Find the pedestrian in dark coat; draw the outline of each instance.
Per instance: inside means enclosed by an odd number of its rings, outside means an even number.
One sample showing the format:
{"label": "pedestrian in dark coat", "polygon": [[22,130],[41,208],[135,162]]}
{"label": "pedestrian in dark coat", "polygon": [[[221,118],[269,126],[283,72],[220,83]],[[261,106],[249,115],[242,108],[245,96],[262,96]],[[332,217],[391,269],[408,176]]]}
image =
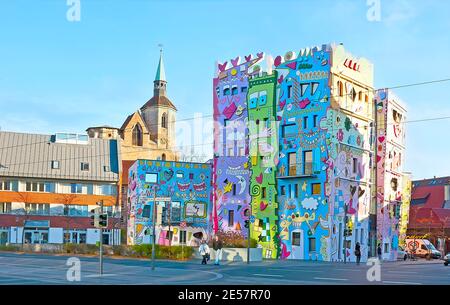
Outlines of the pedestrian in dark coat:
{"label": "pedestrian in dark coat", "polygon": [[356,262],[358,266],[360,264],[361,256],[361,251],[359,242],[357,242],[355,248],[355,250]]}

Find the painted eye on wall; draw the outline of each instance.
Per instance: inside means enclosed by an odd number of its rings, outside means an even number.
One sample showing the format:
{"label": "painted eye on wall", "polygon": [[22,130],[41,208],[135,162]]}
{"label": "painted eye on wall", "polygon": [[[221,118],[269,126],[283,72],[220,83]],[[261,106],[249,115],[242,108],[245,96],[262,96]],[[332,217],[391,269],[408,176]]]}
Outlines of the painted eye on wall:
{"label": "painted eye on wall", "polygon": [[249,109],[253,109],[257,107],[258,98],[257,100],[257,98],[253,98],[249,100],[249,106],[248,104]]}
{"label": "painted eye on wall", "polygon": [[259,97],[259,106],[262,106],[266,105],[267,101],[267,95],[263,95]]}

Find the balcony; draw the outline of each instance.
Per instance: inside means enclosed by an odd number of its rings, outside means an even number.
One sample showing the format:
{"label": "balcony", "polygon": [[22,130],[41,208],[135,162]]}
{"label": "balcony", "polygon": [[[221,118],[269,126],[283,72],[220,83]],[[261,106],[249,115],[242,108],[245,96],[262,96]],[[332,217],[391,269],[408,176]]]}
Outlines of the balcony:
{"label": "balcony", "polygon": [[287,169],[283,172],[284,171],[280,170],[279,169],[277,178],[281,179],[309,177],[314,177],[318,174],[320,173],[320,164],[312,162],[306,162],[304,163],[290,164]]}

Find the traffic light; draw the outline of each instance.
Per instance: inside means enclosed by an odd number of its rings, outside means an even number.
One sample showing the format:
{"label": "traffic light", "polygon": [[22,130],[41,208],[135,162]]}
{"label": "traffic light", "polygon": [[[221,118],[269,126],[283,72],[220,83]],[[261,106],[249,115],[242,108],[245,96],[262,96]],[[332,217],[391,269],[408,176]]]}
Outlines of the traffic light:
{"label": "traffic light", "polygon": [[95,208],[90,211],[91,215],[90,217],[91,219],[91,225],[95,227],[99,227],[99,208]]}
{"label": "traffic light", "polygon": [[106,213],[104,213],[99,215],[99,221],[98,223],[99,227],[104,228],[108,226],[108,214]]}

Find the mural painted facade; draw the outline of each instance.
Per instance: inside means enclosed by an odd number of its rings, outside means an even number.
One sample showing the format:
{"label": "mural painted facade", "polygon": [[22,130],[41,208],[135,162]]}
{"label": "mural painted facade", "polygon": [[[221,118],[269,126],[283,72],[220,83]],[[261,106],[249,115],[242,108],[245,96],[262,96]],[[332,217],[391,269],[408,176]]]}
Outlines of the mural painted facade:
{"label": "mural painted facade", "polygon": [[247,96],[248,112],[248,122],[250,153],[251,177],[250,181],[251,203],[251,214],[253,219],[250,223],[250,235],[252,239],[256,240],[263,249],[263,257],[268,258],[277,258],[279,255],[278,222],[278,203],[277,198],[276,175],[277,165],[279,156],[278,151],[278,143],[276,115],[276,92],[277,74],[275,70],[269,76],[266,72],[261,76],[253,76],[249,81],[249,88]]}
{"label": "mural painted facade", "polygon": [[176,245],[185,244],[189,246],[198,246],[202,238],[207,238],[212,230],[211,223],[212,194],[211,189],[211,165],[202,163],[192,163],[152,160],[137,160],[129,169],[128,199],[129,209],[127,239],[128,244],[151,243],[150,233],[153,228],[153,215],[155,198],[157,203],[156,212],[156,243],[162,245]]}
{"label": "mural painted facade", "polygon": [[[355,261],[354,249],[357,243],[361,245],[362,261],[366,261],[370,253],[375,256],[377,240],[381,235],[385,236],[384,225],[373,227],[379,218],[373,185],[375,157],[373,153],[375,142],[373,123],[375,111],[373,83],[373,64],[363,58],[357,58],[346,51],[342,45],[324,45],[320,47],[301,49],[299,53],[290,50],[282,56],[266,56],[266,67],[262,68],[263,58],[262,52],[253,62],[250,55],[242,65],[238,58],[231,61],[233,66],[228,69],[226,63],[218,65],[219,70],[214,80],[215,155],[213,168],[215,197],[215,230],[240,230],[246,235],[241,225],[237,226],[235,219],[231,227],[228,211],[235,209],[236,205],[246,212],[239,213],[238,223],[245,223],[248,205],[251,201],[251,238],[258,242],[258,246],[266,249],[266,257],[289,259],[336,261]],[[389,180],[385,172],[377,171],[379,182]],[[388,129],[396,134],[402,131],[398,123],[395,128]],[[378,132],[387,133],[387,129],[378,128]],[[398,150],[393,158],[398,164]],[[243,86],[247,94],[241,95]],[[397,239],[393,246],[398,245],[398,228]],[[270,94],[275,91],[273,100]],[[233,170],[239,173],[239,178]]]}
{"label": "mural painted facade", "polygon": [[[396,260],[399,241],[399,229],[403,198],[403,164],[405,152],[405,140],[404,123],[406,119],[406,109],[402,102],[390,90],[378,90],[376,96],[377,118],[377,126],[378,130],[377,135],[377,240],[382,246],[384,260]],[[405,202],[407,204],[407,196]]]}
{"label": "mural painted facade", "polygon": [[232,231],[239,232],[245,238],[248,234],[248,230],[245,226],[245,221],[249,219],[249,210],[251,201],[250,190],[250,180],[251,172],[249,159],[248,120],[247,94],[249,86],[249,76],[260,73],[261,67],[257,64],[263,61],[264,54],[259,52],[255,58],[251,55],[245,56],[243,61],[240,57],[231,60],[231,65],[226,62],[217,65],[218,70],[213,81],[214,89],[214,149],[213,172],[214,206],[214,232],[223,231]]}

